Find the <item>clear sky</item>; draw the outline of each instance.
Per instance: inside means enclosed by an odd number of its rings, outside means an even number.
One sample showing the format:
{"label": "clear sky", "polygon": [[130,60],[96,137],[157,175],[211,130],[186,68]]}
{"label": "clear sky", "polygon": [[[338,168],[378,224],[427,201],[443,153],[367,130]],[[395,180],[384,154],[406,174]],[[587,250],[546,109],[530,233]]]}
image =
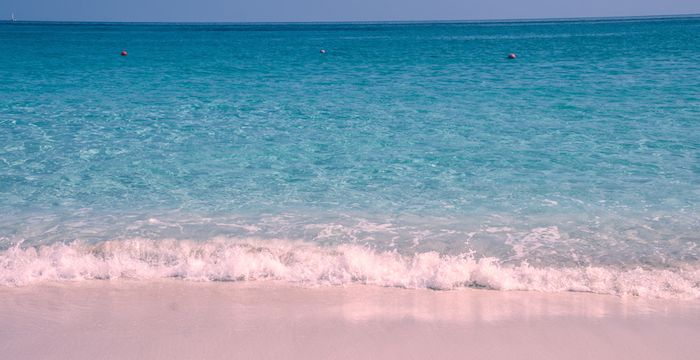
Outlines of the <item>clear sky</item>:
{"label": "clear sky", "polygon": [[7,19],[13,11],[19,20],[130,21],[202,21],[243,22],[255,21],[268,22],[304,21],[460,20],[582,17],[631,16],[656,15],[700,14],[700,0],[0,0],[0,19]]}

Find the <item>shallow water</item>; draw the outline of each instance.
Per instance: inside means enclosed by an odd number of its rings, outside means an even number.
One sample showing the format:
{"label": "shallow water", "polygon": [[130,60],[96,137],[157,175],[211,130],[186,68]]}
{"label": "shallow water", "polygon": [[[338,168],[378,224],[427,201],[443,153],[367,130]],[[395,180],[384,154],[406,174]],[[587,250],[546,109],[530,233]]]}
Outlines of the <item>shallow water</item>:
{"label": "shallow water", "polygon": [[[343,249],[369,250],[374,256],[396,256],[408,264],[432,251],[443,257],[416,280],[399,268],[388,285],[423,286],[455,257],[494,261],[505,268],[533,266],[540,270],[584,272],[596,267],[620,276],[636,269],[659,282],[661,295],[699,295],[700,169],[700,18],[618,19],[596,21],[376,24],[258,24],[242,25],[1,23],[0,92],[0,214],[0,282],[13,284],[48,278],[149,277],[145,274],[107,264],[118,255],[100,250],[106,240],[153,273],[158,266],[186,266],[198,255],[187,246],[266,249],[286,269],[319,268],[278,254],[280,246],[296,254],[311,247],[311,253],[346,254]],[[367,282],[388,264],[380,261],[357,274],[341,266],[349,282]],[[460,264],[461,277],[437,280],[441,288],[468,285],[500,287],[468,277]],[[316,282],[327,278],[266,270],[256,276]],[[84,268],[75,264],[97,258],[103,268]],[[672,284],[660,272],[685,279],[682,285]],[[181,269],[163,276],[187,277],[194,273]],[[229,279],[218,273],[205,273],[201,278]],[[504,59],[510,51],[519,54],[515,61]],[[78,251],[78,259],[66,255],[65,250]],[[221,257],[206,258],[220,265]],[[185,252],[171,259],[169,252]]]}

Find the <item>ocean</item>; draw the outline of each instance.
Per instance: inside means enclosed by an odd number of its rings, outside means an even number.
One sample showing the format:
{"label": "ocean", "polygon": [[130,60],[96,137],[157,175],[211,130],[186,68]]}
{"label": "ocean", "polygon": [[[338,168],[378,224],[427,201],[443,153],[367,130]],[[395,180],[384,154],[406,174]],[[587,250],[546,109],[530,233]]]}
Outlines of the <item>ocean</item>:
{"label": "ocean", "polygon": [[700,299],[700,17],[420,23],[198,24],[166,24],[2,22],[0,30],[0,286],[22,286],[38,282],[104,279],[222,281],[272,280],[308,286],[359,284],[447,290],[468,287],[499,290],[580,291],[627,296]]}

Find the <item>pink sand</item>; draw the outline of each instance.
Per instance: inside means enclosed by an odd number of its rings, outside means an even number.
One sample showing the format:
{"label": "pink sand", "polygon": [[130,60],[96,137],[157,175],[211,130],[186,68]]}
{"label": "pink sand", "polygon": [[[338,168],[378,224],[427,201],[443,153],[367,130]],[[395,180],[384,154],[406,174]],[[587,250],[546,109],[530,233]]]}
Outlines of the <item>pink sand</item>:
{"label": "pink sand", "polygon": [[173,280],[160,282],[90,281],[71,283],[50,283],[20,288],[0,288],[0,359],[367,359],[371,358],[408,359],[697,359],[700,353],[700,302],[638,299],[580,293],[503,292],[483,290],[434,291],[360,286],[305,288],[266,282],[242,283],[196,283]]}

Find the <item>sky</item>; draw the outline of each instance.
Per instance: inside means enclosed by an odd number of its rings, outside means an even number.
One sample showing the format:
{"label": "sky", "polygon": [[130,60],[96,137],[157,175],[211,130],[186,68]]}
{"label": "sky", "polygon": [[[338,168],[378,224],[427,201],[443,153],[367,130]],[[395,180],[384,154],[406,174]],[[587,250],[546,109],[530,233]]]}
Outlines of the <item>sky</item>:
{"label": "sky", "polygon": [[9,19],[12,12],[20,20],[87,21],[219,22],[376,21],[451,20],[554,18],[700,14],[700,0],[0,0],[0,19]]}

